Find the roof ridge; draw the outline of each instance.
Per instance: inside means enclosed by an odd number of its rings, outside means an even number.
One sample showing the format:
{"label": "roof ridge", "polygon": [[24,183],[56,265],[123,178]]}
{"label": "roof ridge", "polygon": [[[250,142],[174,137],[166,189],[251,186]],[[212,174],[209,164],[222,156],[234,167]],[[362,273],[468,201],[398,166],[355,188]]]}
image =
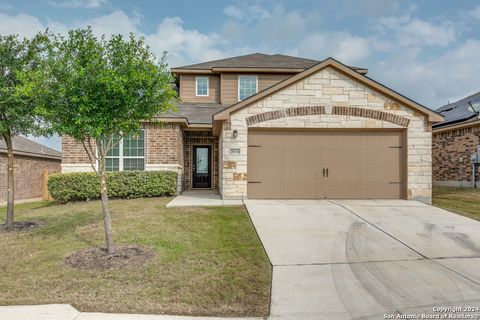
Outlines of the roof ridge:
{"label": "roof ridge", "polygon": [[172,70],[191,69],[211,70],[215,68],[273,68],[296,69],[306,69],[319,62],[318,60],[293,56],[282,54],[268,54],[256,52],[254,53],[214,60],[181,66],[172,68]]}

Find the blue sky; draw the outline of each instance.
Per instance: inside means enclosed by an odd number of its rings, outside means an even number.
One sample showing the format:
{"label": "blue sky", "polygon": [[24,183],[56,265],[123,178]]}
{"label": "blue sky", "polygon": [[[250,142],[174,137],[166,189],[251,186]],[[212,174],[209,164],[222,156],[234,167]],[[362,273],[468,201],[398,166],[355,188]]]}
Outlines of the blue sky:
{"label": "blue sky", "polygon": [[[480,1],[339,0],[335,1],[278,0],[272,1],[211,1],[177,0],[173,1],[121,0],[0,0],[0,34],[16,33],[27,37],[47,27],[58,32],[65,33],[68,29],[91,25],[97,34],[127,33],[134,32],[143,36],[156,54],[167,51],[169,65],[176,66],[254,52],[281,53],[322,60],[330,56],[348,64],[368,68],[372,78],[429,107],[434,108],[459,99],[480,90]],[[47,139],[39,138],[41,142],[59,149],[59,138]]]}

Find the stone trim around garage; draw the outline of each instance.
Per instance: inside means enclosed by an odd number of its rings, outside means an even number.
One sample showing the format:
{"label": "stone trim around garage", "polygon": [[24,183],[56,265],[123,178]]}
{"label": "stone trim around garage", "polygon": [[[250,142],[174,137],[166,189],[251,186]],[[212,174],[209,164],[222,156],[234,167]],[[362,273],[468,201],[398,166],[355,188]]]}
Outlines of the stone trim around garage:
{"label": "stone trim around garage", "polygon": [[[224,123],[220,140],[221,175],[219,191],[224,199],[248,198],[248,185],[245,179],[248,174],[248,130],[253,127],[262,128],[342,130],[359,129],[397,129],[406,131],[406,137],[407,199],[431,203],[432,173],[432,134],[428,116],[394,100],[332,68],[325,68],[264,98],[231,113],[228,124]],[[265,121],[255,124],[251,123],[263,119],[251,117],[264,113],[270,115],[287,115],[280,110],[309,106],[313,107],[324,106],[327,114],[288,117]],[[336,114],[332,114],[336,106]]]}
{"label": "stone trim around garage", "polygon": [[[245,118],[248,127],[259,123],[283,118],[310,115],[325,115],[326,111],[324,106],[308,106],[304,107],[294,107],[278,110],[265,112]],[[382,111],[356,107],[333,106],[331,115],[346,115],[385,121],[404,127],[409,127],[410,119]]]}
{"label": "stone trim around garage", "polygon": [[246,120],[247,126],[249,126],[262,122],[284,118],[290,117],[310,115],[322,115],[326,114],[324,106],[308,106],[304,107],[293,107],[285,109],[278,110],[266,112],[248,117]]}
{"label": "stone trim around garage", "polygon": [[404,127],[408,127],[409,123],[410,123],[410,119],[400,116],[385,112],[377,110],[368,109],[356,107],[352,107],[334,106],[332,110],[332,115],[343,115],[354,116],[358,117],[367,118],[389,122]]}

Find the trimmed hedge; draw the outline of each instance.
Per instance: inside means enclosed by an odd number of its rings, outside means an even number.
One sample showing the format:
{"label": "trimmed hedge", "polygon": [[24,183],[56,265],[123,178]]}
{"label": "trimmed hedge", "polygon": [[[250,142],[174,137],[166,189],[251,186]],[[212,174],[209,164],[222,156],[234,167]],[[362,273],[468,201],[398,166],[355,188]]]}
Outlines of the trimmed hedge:
{"label": "trimmed hedge", "polygon": [[[172,171],[126,171],[122,172],[107,172],[107,186],[109,198],[128,198],[151,197],[173,195],[176,193],[177,185],[177,173]],[[98,176],[94,173],[79,172],[81,173],[61,173],[51,175],[48,180],[48,189],[52,197],[56,200],[63,203],[71,201],[80,201],[96,199],[100,199],[100,182]]]}

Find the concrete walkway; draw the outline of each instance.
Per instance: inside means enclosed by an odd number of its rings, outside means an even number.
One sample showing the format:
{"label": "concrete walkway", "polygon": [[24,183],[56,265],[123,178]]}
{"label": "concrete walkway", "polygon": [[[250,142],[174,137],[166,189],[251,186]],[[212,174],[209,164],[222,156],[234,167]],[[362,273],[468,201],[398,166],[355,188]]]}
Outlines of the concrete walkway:
{"label": "concrete walkway", "polygon": [[210,191],[186,191],[176,197],[166,205],[167,208],[180,207],[194,207],[217,206],[228,206],[243,205],[242,200],[226,200],[222,199],[218,193],[214,193]]}
{"label": "concrete walkway", "polygon": [[[476,221],[421,203],[408,201],[329,201],[325,200],[287,201],[247,200],[246,205],[255,227],[273,265],[271,319],[340,319],[384,319],[384,315],[411,314],[427,314],[440,315],[431,308],[445,306],[480,306],[480,223]],[[480,312],[469,312],[464,314],[480,316]]]}
{"label": "concrete walkway", "polygon": [[25,306],[0,306],[0,320],[260,320],[263,318],[231,318],[209,317],[195,317],[179,316],[157,315],[124,314],[96,313],[80,312],[71,306],[66,304],[53,304],[49,305]]}

